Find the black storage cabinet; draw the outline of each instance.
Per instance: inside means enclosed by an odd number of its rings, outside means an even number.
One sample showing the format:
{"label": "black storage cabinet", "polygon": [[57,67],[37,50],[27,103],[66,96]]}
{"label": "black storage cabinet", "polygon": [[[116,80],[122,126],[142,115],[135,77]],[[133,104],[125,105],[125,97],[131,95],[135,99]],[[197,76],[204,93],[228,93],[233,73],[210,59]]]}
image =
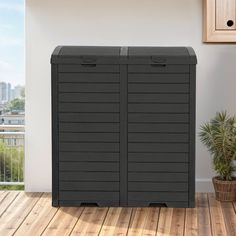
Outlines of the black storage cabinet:
{"label": "black storage cabinet", "polygon": [[102,206],[154,206],[183,207],[194,207],[195,189],[195,109],[196,57],[192,48],[180,47],[107,47],[59,46],[54,51],[51,58],[52,71],[52,206],[77,206],[91,204]]}

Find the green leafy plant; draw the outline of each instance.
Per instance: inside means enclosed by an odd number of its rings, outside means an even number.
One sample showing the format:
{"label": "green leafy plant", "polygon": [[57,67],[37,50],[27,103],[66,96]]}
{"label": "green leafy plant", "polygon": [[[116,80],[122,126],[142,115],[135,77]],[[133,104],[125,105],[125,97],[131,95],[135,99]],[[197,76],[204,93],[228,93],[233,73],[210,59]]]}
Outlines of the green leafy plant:
{"label": "green leafy plant", "polygon": [[213,165],[215,170],[219,176],[220,179],[225,180],[233,180],[232,173],[234,170],[234,168],[231,161],[236,159],[236,116],[229,116],[226,111],[224,112],[218,112],[214,118],[207,123],[201,126],[201,130],[199,135],[202,142],[208,149],[211,154],[213,158]]}

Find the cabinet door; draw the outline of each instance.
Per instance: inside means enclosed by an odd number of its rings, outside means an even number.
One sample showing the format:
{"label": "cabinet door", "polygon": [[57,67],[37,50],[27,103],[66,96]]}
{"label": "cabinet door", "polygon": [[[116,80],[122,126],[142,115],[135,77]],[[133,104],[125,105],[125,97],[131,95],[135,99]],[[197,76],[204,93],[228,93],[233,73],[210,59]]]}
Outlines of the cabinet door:
{"label": "cabinet door", "polygon": [[234,0],[216,0],[216,30],[235,30],[236,28],[236,1]]}
{"label": "cabinet door", "polygon": [[58,91],[59,131],[59,199],[61,205],[79,205],[85,203],[94,203],[100,206],[115,206],[119,205],[119,133],[120,128],[119,123],[119,74],[117,66],[98,65],[95,67],[84,67],[80,65],[64,65],[59,67],[58,84]]}
{"label": "cabinet door", "polygon": [[129,66],[128,81],[128,204],[131,206],[147,206],[151,204],[165,203],[168,206],[188,206],[188,179],[189,157],[189,94],[189,77],[188,68],[175,66],[169,67],[179,72],[173,73],[174,71],[163,70],[158,71],[158,66],[154,71],[151,65],[139,66],[139,71],[135,72],[133,66]]}
{"label": "cabinet door", "polygon": [[203,1],[204,7],[204,25],[203,38],[205,42],[236,42],[236,0],[205,0]]}

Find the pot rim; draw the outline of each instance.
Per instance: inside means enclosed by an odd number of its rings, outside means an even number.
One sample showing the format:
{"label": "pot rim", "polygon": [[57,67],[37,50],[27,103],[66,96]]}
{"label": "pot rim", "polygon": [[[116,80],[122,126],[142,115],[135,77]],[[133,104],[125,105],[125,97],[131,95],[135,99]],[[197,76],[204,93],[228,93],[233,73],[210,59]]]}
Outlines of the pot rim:
{"label": "pot rim", "polygon": [[236,180],[235,176],[233,180],[221,180],[219,176],[214,176],[212,179],[213,182],[221,182],[223,185],[223,183],[228,184],[226,183],[236,184]]}

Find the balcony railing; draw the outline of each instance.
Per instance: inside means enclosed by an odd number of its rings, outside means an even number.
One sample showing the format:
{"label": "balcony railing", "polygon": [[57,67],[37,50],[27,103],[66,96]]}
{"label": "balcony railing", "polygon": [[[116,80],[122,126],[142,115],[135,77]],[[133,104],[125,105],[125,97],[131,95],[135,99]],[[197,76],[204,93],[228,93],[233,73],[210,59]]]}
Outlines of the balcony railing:
{"label": "balcony railing", "polygon": [[24,176],[24,125],[0,125],[0,185],[24,185]]}

